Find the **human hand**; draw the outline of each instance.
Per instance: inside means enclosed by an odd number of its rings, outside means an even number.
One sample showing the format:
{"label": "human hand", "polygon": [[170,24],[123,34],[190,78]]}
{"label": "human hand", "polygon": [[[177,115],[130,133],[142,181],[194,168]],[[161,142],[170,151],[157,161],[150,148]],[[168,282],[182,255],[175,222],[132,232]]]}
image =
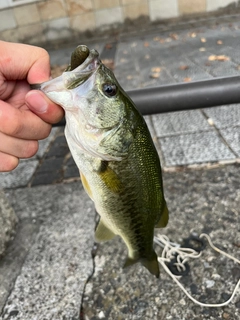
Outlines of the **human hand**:
{"label": "human hand", "polygon": [[43,82],[49,80],[50,74],[50,66],[49,55],[44,49],[33,46],[0,41],[0,142],[0,172],[13,170],[18,164],[20,158],[28,158],[34,155],[38,149],[38,141],[47,137],[51,130],[51,124],[56,123],[63,117],[64,112],[62,108],[51,101],[40,91],[34,90],[30,90],[30,84]]}

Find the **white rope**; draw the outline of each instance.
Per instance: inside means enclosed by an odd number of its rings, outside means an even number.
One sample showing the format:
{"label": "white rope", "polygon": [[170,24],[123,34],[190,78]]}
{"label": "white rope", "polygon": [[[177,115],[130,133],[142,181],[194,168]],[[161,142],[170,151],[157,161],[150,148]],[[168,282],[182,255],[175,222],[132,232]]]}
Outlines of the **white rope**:
{"label": "white rope", "polygon": [[[201,252],[199,253],[193,249],[189,248],[181,248],[180,245],[169,241],[168,237],[164,235],[159,235],[156,237],[154,237],[154,242],[164,248],[161,257],[158,257],[158,260],[164,269],[171,277],[180,288],[187,296],[190,299],[196,304],[205,307],[221,307],[225,306],[230,303],[233,299],[237,291],[240,286],[240,281],[239,279],[232,294],[230,298],[226,301],[222,303],[216,304],[211,304],[203,303],[199,301],[192,297],[178,280],[182,276],[176,276],[171,272],[166,264],[170,262],[170,261],[174,259],[178,260],[174,264],[178,272],[184,271],[186,270],[185,263],[191,258],[195,259],[201,257]],[[240,264],[240,260],[237,259],[226,253],[218,248],[214,246],[209,236],[203,233],[198,237],[201,238],[205,237],[208,241],[209,245],[216,251]]]}

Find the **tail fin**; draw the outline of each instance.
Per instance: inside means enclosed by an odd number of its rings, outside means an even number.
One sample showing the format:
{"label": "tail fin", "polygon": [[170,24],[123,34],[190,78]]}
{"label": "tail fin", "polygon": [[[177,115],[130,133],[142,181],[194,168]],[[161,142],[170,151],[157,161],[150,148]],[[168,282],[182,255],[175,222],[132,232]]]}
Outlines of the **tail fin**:
{"label": "tail fin", "polygon": [[129,257],[127,258],[123,267],[125,267],[124,268],[132,265],[138,262],[140,262],[143,266],[147,268],[149,272],[159,278],[160,273],[159,268],[159,264],[157,260],[157,256],[154,250],[153,253],[151,257],[147,259],[148,258],[141,258],[133,259]]}

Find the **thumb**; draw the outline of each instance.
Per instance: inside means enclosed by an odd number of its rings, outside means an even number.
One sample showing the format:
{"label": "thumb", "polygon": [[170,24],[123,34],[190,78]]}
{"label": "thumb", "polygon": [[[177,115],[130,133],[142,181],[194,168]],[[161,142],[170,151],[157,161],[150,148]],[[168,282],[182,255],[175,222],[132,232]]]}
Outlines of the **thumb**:
{"label": "thumb", "polygon": [[48,123],[53,124],[58,122],[62,119],[64,115],[64,111],[61,107],[50,100],[43,92],[36,90],[30,90],[26,95],[25,100],[26,104],[30,110],[40,117],[42,120]]}

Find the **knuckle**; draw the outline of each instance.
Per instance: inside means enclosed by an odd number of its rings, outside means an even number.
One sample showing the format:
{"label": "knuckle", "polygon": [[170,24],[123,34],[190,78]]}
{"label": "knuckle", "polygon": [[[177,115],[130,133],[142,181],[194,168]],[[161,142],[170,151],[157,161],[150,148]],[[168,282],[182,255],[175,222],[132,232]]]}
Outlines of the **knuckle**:
{"label": "knuckle", "polygon": [[8,132],[6,133],[14,137],[18,137],[21,136],[22,131],[23,133],[24,127],[24,123],[20,121],[15,121],[11,126]]}
{"label": "knuckle", "polygon": [[8,172],[13,170],[17,167],[19,163],[19,159],[16,157],[9,155],[1,153],[0,154],[0,172]]}
{"label": "knuckle", "polygon": [[29,158],[33,156],[37,153],[38,149],[38,141],[34,141],[34,140],[32,141],[28,141],[25,145],[23,152],[22,158]]}
{"label": "knuckle", "polygon": [[52,127],[49,123],[45,128],[45,129],[43,132],[42,130],[41,139],[46,139],[49,135],[51,131]]}

